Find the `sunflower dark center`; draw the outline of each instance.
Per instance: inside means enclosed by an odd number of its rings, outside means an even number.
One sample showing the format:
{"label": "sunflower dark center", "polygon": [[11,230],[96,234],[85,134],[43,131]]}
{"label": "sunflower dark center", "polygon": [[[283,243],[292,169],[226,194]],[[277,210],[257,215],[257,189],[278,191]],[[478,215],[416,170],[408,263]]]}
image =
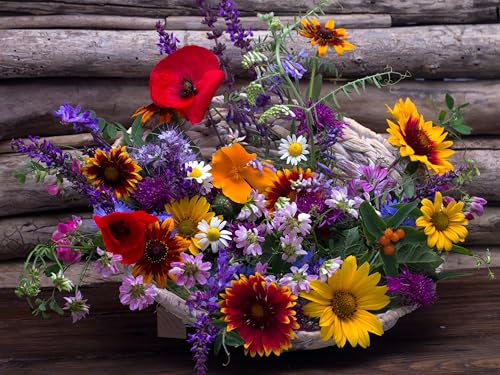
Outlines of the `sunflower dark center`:
{"label": "sunflower dark center", "polygon": [[114,166],[106,166],[104,170],[104,174],[105,180],[110,182],[114,182],[118,180],[120,176],[120,173],[118,169]]}
{"label": "sunflower dark center", "polygon": [[117,239],[129,236],[131,232],[130,228],[127,222],[123,220],[119,220],[109,225],[109,227],[113,237],[117,238]]}
{"label": "sunflower dark center", "polygon": [[163,261],[167,257],[168,251],[168,247],[166,243],[162,241],[158,240],[149,240],[146,245],[145,254],[146,257],[150,263],[159,263]]}
{"label": "sunflower dark center", "polygon": [[185,220],[180,222],[177,226],[178,233],[182,236],[186,238],[188,238],[192,237],[196,234],[197,228],[197,224],[195,223],[191,220]]}
{"label": "sunflower dark center", "polygon": [[327,29],[323,27],[321,27],[316,31],[316,35],[320,38],[326,40],[330,40],[333,38],[334,34],[332,30]]}
{"label": "sunflower dark center", "polygon": [[411,117],[408,121],[405,131],[405,139],[408,145],[414,150],[416,155],[427,156],[430,160],[433,156],[434,144],[429,138],[426,132],[421,129],[419,125],[419,119]]}
{"label": "sunflower dark center", "polygon": [[442,212],[438,212],[433,215],[431,219],[435,227],[438,231],[442,231],[446,230],[449,224],[449,219],[447,215],[446,214]]}
{"label": "sunflower dark center", "polygon": [[197,89],[194,84],[190,79],[186,78],[184,78],[182,82],[182,83],[180,91],[180,96],[183,98],[188,98],[197,94]]}
{"label": "sunflower dark center", "polygon": [[351,317],[356,312],[357,308],[357,302],[355,297],[351,293],[344,291],[339,291],[334,294],[332,301],[332,307],[333,313],[342,319],[347,319]]}

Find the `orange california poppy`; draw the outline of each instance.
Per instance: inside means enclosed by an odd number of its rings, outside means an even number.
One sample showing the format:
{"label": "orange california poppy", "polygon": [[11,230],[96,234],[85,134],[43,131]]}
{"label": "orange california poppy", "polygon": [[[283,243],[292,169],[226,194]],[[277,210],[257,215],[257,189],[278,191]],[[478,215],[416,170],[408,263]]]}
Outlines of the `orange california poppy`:
{"label": "orange california poppy", "polygon": [[212,167],[213,185],[217,188],[221,189],[223,194],[234,202],[241,203],[245,203],[247,200],[252,188],[256,189],[260,192],[264,192],[268,186],[272,183],[275,177],[275,171],[266,164],[262,163],[262,168],[260,169],[248,164],[256,159],[256,154],[247,152],[240,144],[237,143],[232,145],[221,148],[214,153],[212,157]]}

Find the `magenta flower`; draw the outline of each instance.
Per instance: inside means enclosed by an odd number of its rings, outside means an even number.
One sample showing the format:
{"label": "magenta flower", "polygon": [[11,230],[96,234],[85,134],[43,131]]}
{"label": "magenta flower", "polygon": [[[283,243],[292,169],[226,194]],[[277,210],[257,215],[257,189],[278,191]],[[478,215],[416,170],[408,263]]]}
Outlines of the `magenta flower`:
{"label": "magenta flower", "polygon": [[52,236],[52,240],[58,245],[55,250],[59,259],[66,263],[71,264],[76,263],[80,261],[82,255],[79,250],[68,247],[64,247],[64,244],[68,246],[72,245],[71,234],[79,229],[82,222],[81,218],[77,216],[73,216],[70,220],[65,223],[59,223],[56,230]]}
{"label": "magenta flower", "polygon": [[398,294],[403,298],[403,302],[409,305],[430,306],[435,302],[436,298],[435,282],[423,273],[413,273],[408,269],[404,269],[398,277],[386,276],[388,291],[389,294]]}
{"label": "magenta flower", "polygon": [[120,301],[124,306],[129,306],[130,310],[142,310],[152,304],[157,293],[153,285],[151,284],[144,284],[143,278],[142,274],[136,277],[129,275],[124,278],[120,287],[119,288],[120,293],[119,295]]}
{"label": "magenta flower", "polygon": [[95,268],[98,273],[104,278],[108,277],[119,272],[118,265],[122,261],[122,256],[118,254],[113,254],[109,252],[103,250],[97,247],[97,252],[100,257],[95,264]]}
{"label": "magenta flower", "polygon": [[47,190],[48,194],[52,196],[56,196],[60,194],[62,190],[58,184],[56,183],[52,183],[47,185]]}
{"label": "magenta flower", "polygon": [[[64,262],[68,264],[74,264],[79,262],[83,254],[77,249],[66,247],[56,247],[55,252],[56,250],[57,257]],[[56,242],[60,245],[71,245],[71,240],[67,239],[68,238],[64,238]]]}
{"label": "magenta flower", "polygon": [[475,196],[473,196],[469,198],[464,200],[465,204],[465,208],[464,211],[465,215],[468,220],[473,220],[474,218],[482,216],[484,213],[484,207],[487,203],[487,201],[483,198]]}
{"label": "magenta flower", "polygon": [[207,272],[211,269],[211,262],[203,262],[203,256],[202,252],[194,256],[185,253],[181,253],[182,262],[172,262],[172,268],[169,272],[169,275],[176,277],[176,282],[178,285],[182,285],[189,289],[191,288],[196,284],[205,285],[211,273]]}
{"label": "magenta flower", "polygon": [[89,312],[90,305],[86,304],[87,300],[84,300],[80,291],[77,290],[74,297],[64,297],[66,303],[62,309],[67,310],[71,313],[72,318],[72,322],[74,323],[84,318]]}

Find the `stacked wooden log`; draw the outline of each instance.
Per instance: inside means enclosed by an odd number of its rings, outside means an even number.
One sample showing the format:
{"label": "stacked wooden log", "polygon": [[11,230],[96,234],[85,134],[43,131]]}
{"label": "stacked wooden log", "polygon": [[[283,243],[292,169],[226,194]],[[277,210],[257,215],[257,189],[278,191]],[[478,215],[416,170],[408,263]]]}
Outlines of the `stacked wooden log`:
{"label": "stacked wooden log", "polygon": [[[71,135],[72,129],[63,127],[54,120],[52,114],[65,101],[96,111],[99,116],[126,124],[137,107],[149,103],[148,76],[150,70],[162,57],[157,53],[155,23],[160,18],[183,44],[196,44],[211,47],[194,2],[154,0],[77,0],[27,1],[0,0],[0,167],[0,260],[20,258],[38,241],[48,239],[58,221],[80,211],[90,221],[85,202],[72,194],[61,199],[49,196],[44,186],[29,178],[23,187],[12,176],[12,171],[27,159],[11,153],[9,143],[12,138],[33,135],[48,136],[57,144],[78,147],[92,142],[88,135]],[[445,92],[453,95],[457,102],[471,104],[464,117],[474,129],[474,136],[459,143],[455,161],[472,158],[483,172],[470,189],[474,193],[490,200],[486,215],[472,224],[469,244],[481,251],[499,244],[496,233],[500,223],[500,193],[495,187],[500,168],[500,105],[500,29],[497,0],[413,0],[385,0],[379,1],[347,0],[328,6],[325,10],[339,27],[347,27],[350,39],[358,48],[340,58],[331,55],[346,80],[379,72],[390,66],[396,71],[412,73],[412,79],[389,88],[368,87],[365,93],[353,100],[339,95],[340,111],[382,134],[386,127],[386,105],[391,105],[400,97],[411,97],[425,116],[432,120],[443,105]],[[275,0],[236,0],[241,12],[243,25],[251,25],[257,37],[264,35],[265,26],[254,14],[271,11],[282,16],[285,23],[314,4],[311,0],[300,0],[284,4]],[[239,65],[240,55],[226,36],[228,56],[242,83],[247,78]],[[451,260],[449,268],[472,266]],[[312,50],[306,41],[297,39],[298,47]]]}

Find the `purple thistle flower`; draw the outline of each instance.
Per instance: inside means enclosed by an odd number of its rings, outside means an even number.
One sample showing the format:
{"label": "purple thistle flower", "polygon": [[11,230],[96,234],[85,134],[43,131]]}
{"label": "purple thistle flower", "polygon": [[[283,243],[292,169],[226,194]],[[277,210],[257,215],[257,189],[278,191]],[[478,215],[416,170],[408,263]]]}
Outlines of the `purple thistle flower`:
{"label": "purple thistle flower", "polygon": [[159,38],[159,42],[156,44],[159,49],[159,53],[168,55],[177,50],[177,45],[180,41],[177,39],[173,33],[168,34],[165,29],[166,23],[162,23],[160,20],[156,24],[156,30],[158,34]]}
{"label": "purple thistle flower", "polygon": [[251,51],[251,38],[253,35],[251,29],[245,30],[241,24],[239,17],[240,17],[240,13],[237,8],[233,0],[221,0],[219,4],[219,16],[224,17],[226,21],[226,31],[229,35],[231,40],[235,46],[241,49],[246,52]]}
{"label": "purple thistle flower", "polygon": [[142,310],[152,304],[157,293],[153,285],[151,284],[144,284],[143,278],[142,274],[136,277],[129,275],[124,278],[120,287],[119,286],[120,295],[119,293],[120,302],[124,305],[129,306],[130,310]]}
{"label": "purple thistle flower", "polygon": [[97,252],[100,257],[95,264],[95,269],[103,278],[107,278],[111,275],[119,273],[118,264],[122,261],[122,256],[118,254],[113,254],[97,247]]}
{"label": "purple thistle flower", "polygon": [[202,252],[194,256],[185,253],[181,253],[182,262],[172,262],[172,268],[168,273],[176,277],[176,282],[178,285],[182,285],[189,289],[195,286],[195,284],[201,285],[205,285],[210,274],[208,271],[211,269],[211,262],[203,262],[203,256]]}
{"label": "purple thistle flower", "polygon": [[398,294],[403,298],[403,302],[410,305],[430,306],[435,302],[436,298],[435,282],[424,274],[422,273],[413,273],[407,268],[405,268],[398,277],[388,276],[386,277],[388,290],[388,293],[393,294]]}
{"label": "purple thistle flower", "polygon": [[62,310],[68,310],[71,314],[72,318],[72,322],[75,323],[80,320],[84,318],[88,315],[89,311],[90,305],[86,304],[87,300],[84,300],[80,291],[77,290],[74,297],[63,297],[66,302]]}
{"label": "purple thistle flower", "polygon": [[146,177],[139,182],[133,194],[133,198],[137,201],[141,208],[148,212],[152,212],[163,211],[166,203],[168,203],[172,198],[170,191],[168,182],[162,177]]}

